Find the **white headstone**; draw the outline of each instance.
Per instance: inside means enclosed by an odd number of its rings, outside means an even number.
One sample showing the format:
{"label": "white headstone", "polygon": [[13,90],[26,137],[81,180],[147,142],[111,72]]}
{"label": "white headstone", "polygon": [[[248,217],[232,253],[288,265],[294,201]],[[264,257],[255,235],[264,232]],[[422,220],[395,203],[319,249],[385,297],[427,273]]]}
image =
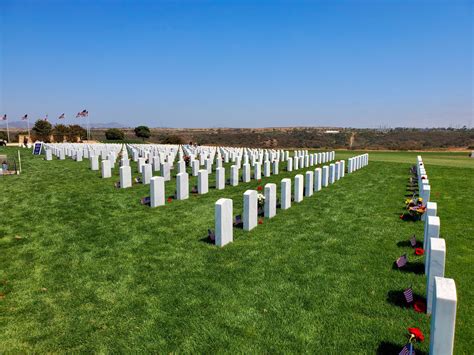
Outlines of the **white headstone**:
{"label": "white headstone", "polygon": [[120,178],[120,188],[128,188],[132,186],[132,180],[131,171],[131,167],[129,166],[123,166],[119,168]]}
{"label": "white headstone", "polygon": [[429,354],[434,355],[452,355],[453,351],[455,334],[456,312],[457,302],[457,295],[455,283],[453,279],[439,277],[435,277],[433,311],[431,319],[430,334],[430,347]]}
{"label": "white headstone", "polygon": [[150,206],[154,208],[154,207],[161,206],[165,204],[165,180],[163,177],[159,176],[155,176],[150,179]]}
{"label": "white headstone", "polygon": [[303,175],[299,174],[295,176],[294,193],[294,201],[298,203],[302,201],[303,199],[303,187],[304,179]]}
{"label": "white headstone", "polygon": [[293,170],[293,161],[290,157],[287,161],[287,170],[288,172],[292,172]]}
{"label": "white headstone", "polygon": [[291,206],[291,179],[287,178],[285,178],[281,180],[281,209],[284,210],[289,209]]}
{"label": "white headstone", "polygon": [[144,185],[148,185],[152,176],[152,168],[151,164],[143,164],[142,167],[142,182]]}
{"label": "white headstone", "polygon": [[181,172],[183,173],[178,173],[176,176],[176,196],[177,200],[184,200],[189,198],[189,175],[185,172]]}
{"label": "white headstone", "polygon": [[204,194],[208,193],[208,173],[207,169],[201,169],[203,170],[199,170],[198,177],[198,194]]}
{"label": "white headstone", "polygon": [[266,184],[264,189],[265,197],[264,212],[264,216],[267,218],[273,218],[276,214],[276,184],[272,183],[267,183],[269,184]]}
{"label": "white headstone", "polygon": [[237,166],[236,165],[232,165],[231,167],[230,174],[230,185],[233,186],[238,186],[239,180],[239,170]]}
{"label": "white headstone", "polygon": [[251,177],[250,169],[250,165],[244,163],[242,167],[242,179],[244,183],[250,182],[251,178],[250,175]]}
{"label": "white headstone", "polygon": [[161,175],[164,179],[166,181],[170,181],[171,179],[170,168],[170,164],[167,162],[165,162],[161,164]]}
{"label": "white headstone", "polygon": [[425,222],[424,231],[423,248],[425,251],[425,274],[427,274],[428,263],[427,262],[429,255],[429,246],[430,238],[439,238],[440,232],[440,221],[439,217],[435,216],[429,216]]}
{"label": "white headstone", "polygon": [[256,180],[260,180],[261,178],[261,167],[260,163],[255,163],[254,166],[254,179]]}
{"label": "white headstone", "polygon": [[314,191],[320,191],[322,187],[322,169],[320,168],[316,168],[314,171]]}
{"label": "white headstone", "polygon": [[313,195],[314,183],[313,181],[314,175],[312,171],[307,171],[305,174],[305,186],[304,193],[306,197],[309,197]]}
{"label": "white headstone", "polygon": [[102,178],[110,178],[111,176],[111,170],[110,161],[108,160],[102,160],[101,163],[101,174]]}
{"label": "white headstone", "polygon": [[328,167],[327,165],[322,167],[322,185],[323,187],[327,187],[329,184],[329,165]]}
{"label": "white headstone", "polygon": [[217,167],[219,168],[216,168],[216,188],[217,190],[221,190],[225,188],[225,168],[221,167]]}
{"label": "white headstone", "polygon": [[229,243],[233,242],[233,202],[231,199],[221,198],[216,202],[215,207],[215,245],[222,247]]}
{"label": "white headstone", "polygon": [[245,231],[249,231],[257,226],[258,214],[258,210],[257,191],[253,190],[247,190],[244,195],[243,222],[243,228]]}
{"label": "white headstone", "polygon": [[428,265],[427,282],[426,290],[427,298],[427,314],[431,314],[433,301],[434,285],[434,277],[444,277],[445,268],[446,246],[444,238],[431,238],[430,242],[430,246],[429,257],[427,261]]}

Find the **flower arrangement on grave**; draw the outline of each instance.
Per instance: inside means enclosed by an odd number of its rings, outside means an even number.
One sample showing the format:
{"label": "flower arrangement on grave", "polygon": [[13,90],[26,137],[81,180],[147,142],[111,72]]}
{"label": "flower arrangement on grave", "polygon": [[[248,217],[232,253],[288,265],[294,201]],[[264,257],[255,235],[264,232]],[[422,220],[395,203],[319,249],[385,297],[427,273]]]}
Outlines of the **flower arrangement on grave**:
{"label": "flower arrangement on grave", "polygon": [[414,221],[421,219],[421,216],[425,213],[426,209],[426,205],[423,205],[423,200],[421,197],[417,198],[413,197],[405,200],[405,207],[407,211],[407,212],[401,215],[400,218],[404,220],[409,220],[407,219],[416,220]]}
{"label": "flower arrangement on grave", "polygon": [[426,303],[422,300],[416,300],[413,304],[413,308],[416,312],[421,313],[426,313]]}
{"label": "flower arrangement on grave", "polygon": [[186,166],[189,167],[190,165],[191,157],[189,155],[185,155],[183,158],[184,161]]}
{"label": "flower arrangement on grave", "polygon": [[414,347],[414,343],[418,341],[418,342],[422,342],[424,340],[424,336],[419,328],[408,328],[409,335],[409,339],[408,343],[404,346],[400,354],[408,354],[410,355],[415,354]]}
{"label": "flower arrangement on grave", "polygon": [[257,196],[258,206],[259,208],[263,208],[264,206],[265,200],[265,196],[262,194],[258,194]]}
{"label": "flower arrangement on grave", "polygon": [[421,256],[424,255],[424,249],[422,248],[415,248],[415,255]]}
{"label": "flower arrangement on grave", "polygon": [[168,197],[167,200],[168,203],[171,203],[173,201],[172,197]]}
{"label": "flower arrangement on grave", "polygon": [[410,343],[417,342],[423,342],[424,340],[424,336],[422,332],[419,328],[414,327],[412,328],[408,328],[408,331],[410,336],[409,341]]}
{"label": "flower arrangement on grave", "polygon": [[260,184],[258,187],[257,185],[257,190],[260,191],[264,190],[263,189],[263,188]]}

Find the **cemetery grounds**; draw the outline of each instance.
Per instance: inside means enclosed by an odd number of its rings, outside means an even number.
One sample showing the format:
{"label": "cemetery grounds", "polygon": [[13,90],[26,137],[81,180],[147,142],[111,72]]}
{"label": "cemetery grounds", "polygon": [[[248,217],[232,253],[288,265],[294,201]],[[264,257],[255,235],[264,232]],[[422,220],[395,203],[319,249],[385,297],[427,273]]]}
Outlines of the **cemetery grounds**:
{"label": "cemetery grounds", "polygon": [[[406,342],[406,328],[419,327],[426,336],[425,342],[417,345],[417,351],[428,352],[430,317],[401,306],[397,295],[411,285],[415,293],[424,296],[425,278],[418,268],[402,271],[393,268],[393,261],[403,253],[414,253],[407,242],[412,234],[422,239],[424,223],[402,221],[399,217],[403,210],[410,167],[420,153],[430,176],[432,200],[437,202],[441,225],[441,235],[447,242],[446,277],[455,278],[458,296],[455,353],[472,353],[474,346],[474,281],[473,276],[474,202],[474,161],[465,153],[371,152],[369,165],[283,211],[250,232],[234,228],[234,242],[221,249],[206,241],[207,229],[214,227],[214,204],[220,197],[233,198],[235,215],[242,210],[244,192],[269,182],[277,183],[278,193],[281,179],[303,173],[308,169],[286,172],[284,163],[280,162],[280,174],[221,190],[210,189],[207,195],[191,195],[188,200],[172,202],[154,209],[139,204],[140,198],[149,195],[149,187],[140,185],[127,189],[116,189],[113,183],[118,180],[118,168],[111,179],[100,179],[100,172],[90,170],[88,161],[47,161],[31,155],[31,150],[21,149],[23,174],[0,178],[0,352],[132,351],[147,352],[254,352],[397,353]],[[365,152],[336,151],[336,159],[346,159]],[[167,196],[174,194],[175,182],[173,178],[166,186]],[[0,152],[15,155],[18,148],[2,148]],[[190,176],[190,187],[195,186],[197,178]],[[215,177],[214,171],[208,178],[211,187]],[[226,179],[230,171],[230,164],[226,164]],[[130,162],[136,177],[136,163]]]}

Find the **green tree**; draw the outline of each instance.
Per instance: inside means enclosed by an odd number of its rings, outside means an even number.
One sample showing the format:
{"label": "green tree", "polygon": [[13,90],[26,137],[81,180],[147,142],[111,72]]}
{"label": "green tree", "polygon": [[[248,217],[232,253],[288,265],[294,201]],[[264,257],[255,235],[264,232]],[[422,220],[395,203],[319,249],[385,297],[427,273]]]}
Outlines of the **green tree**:
{"label": "green tree", "polygon": [[37,120],[33,128],[33,132],[36,134],[37,138],[38,138],[44,141],[48,141],[52,131],[52,124],[45,120]]}
{"label": "green tree", "polygon": [[105,135],[107,140],[123,140],[125,136],[124,132],[122,130],[114,128],[113,128],[106,130]]}
{"label": "green tree", "polygon": [[136,136],[142,139],[144,142],[145,138],[149,138],[151,135],[151,133],[149,127],[145,126],[137,126],[139,127],[135,127],[134,131]]}
{"label": "green tree", "polygon": [[64,136],[67,136],[69,132],[69,130],[67,126],[63,124],[58,124],[54,126],[52,133],[56,142],[61,142],[64,140]]}
{"label": "green tree", "polygon": [[87,131],[82,126],[75,124],[73,125],[69,125],[68,127],[69,133],[68,131],[68,136],[69,140],[74,141],[79,137],[80,140],[88,138],[87,137]]}

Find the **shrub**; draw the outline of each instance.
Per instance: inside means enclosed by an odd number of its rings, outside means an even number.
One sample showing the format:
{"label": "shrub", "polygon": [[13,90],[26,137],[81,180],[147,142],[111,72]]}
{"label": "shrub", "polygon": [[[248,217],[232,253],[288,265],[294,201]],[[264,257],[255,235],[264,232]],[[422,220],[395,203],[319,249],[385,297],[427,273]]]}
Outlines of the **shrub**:
{"label": "shrub", "polygon": [[125,136],[124,132],[122,130],[114,128],[113,128],[106,130],[105,135],[107,140],[123,140]]}
{"label": "shrub", "polygon": [[163,144],[183,144],[183,140],[180,136],[174,135],[168,135],[164,137],[161,142]]}

